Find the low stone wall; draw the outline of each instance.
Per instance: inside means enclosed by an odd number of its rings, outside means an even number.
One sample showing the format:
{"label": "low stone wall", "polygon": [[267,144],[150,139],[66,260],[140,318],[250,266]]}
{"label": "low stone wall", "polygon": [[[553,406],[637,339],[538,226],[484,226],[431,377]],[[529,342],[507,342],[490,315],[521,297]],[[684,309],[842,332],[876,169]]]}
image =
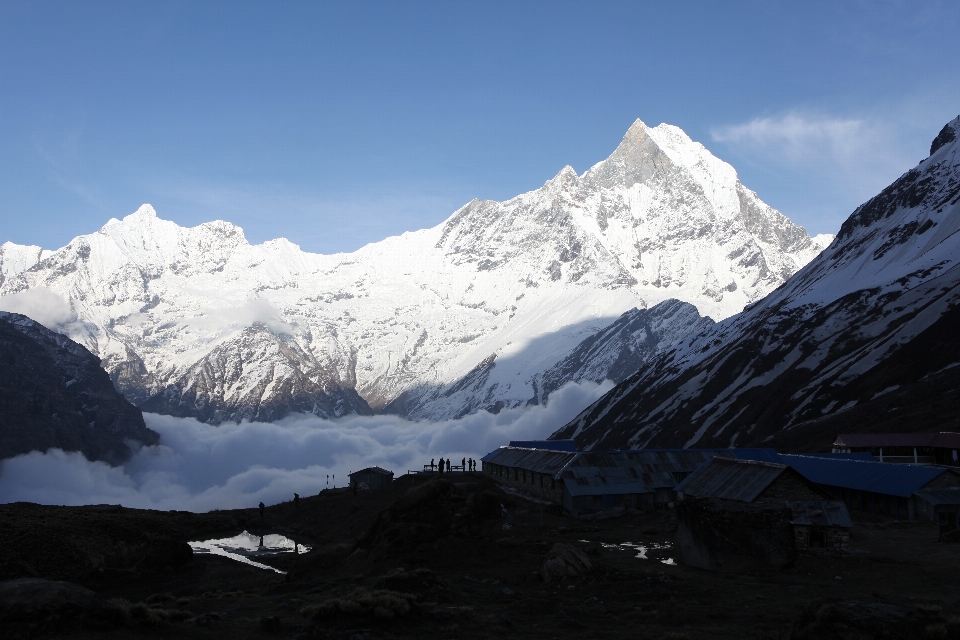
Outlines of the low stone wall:
{"label": "low stone wall", "polygon": [[831,551],[846,551],[849,547],[849,532],[844,529],[833,527],[814,527],[802,525],[794,525],[795,543],[797,550],[802,551],[814,550]]}

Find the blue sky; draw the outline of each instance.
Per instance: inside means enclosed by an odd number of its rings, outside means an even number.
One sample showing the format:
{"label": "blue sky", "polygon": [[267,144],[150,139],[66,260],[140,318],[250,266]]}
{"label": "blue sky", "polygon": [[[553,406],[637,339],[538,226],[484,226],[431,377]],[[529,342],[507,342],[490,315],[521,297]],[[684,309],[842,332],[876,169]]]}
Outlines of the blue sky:
{"label": "blue sky", "polygon": [[941,126],[960,112],[960,2],[626,2],[308,2],[0,2],[0,239],[54,248],[150,201],[162,217],[186,226],[221,218],[241,225],[252,243],[283,236],[314,252],[349,251],[387,236],[437,224],[472,197],[502,200],[538,187],[568,163],[580,173],[610,154],[634,119],[675,124],[737,169],[744,184],[813,233],[834,232],[855,207],[924,157]]}

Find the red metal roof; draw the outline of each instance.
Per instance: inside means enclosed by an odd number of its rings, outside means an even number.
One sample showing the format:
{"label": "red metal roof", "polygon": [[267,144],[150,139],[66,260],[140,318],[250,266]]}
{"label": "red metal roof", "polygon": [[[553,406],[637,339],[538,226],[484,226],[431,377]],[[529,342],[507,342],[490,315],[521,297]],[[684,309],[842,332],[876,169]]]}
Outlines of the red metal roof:
{"label": "red metal roof", "polygon": [[950,432],[939,432],[936,436],[930,446],[954,449],[960,449],[960,433]]}
{"label": "red metal roof", "polygon": [[939,446],[932,444],[940,434],[934,433],[882,433],[878,434],[840,434],[833,445],[854,448],[905,447],[916,447]]}

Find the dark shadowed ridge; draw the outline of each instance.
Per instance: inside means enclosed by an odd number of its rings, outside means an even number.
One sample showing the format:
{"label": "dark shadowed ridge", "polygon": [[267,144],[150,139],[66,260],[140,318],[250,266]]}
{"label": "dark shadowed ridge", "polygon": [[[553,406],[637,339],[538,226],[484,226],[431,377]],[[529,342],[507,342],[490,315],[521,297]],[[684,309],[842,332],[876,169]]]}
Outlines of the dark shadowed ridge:
{"label": "dark shadowed ridge", "polygon": [[826,449],[839,431],[922,431],[955,430],[960,426],[960,336],[956,331],[960,317],[960,146],[957,140],[959,117],[946,125],[931,146],[932,155],[856,210],[843,225],[834,243],[792,278],[761,301],[653,359],[554,434],[554,438],[575,438],[582,448],[605,449],[647,446],[769,446],[798,451]]}
{"label": "dark shadowed ridge", "polygon": [[149,445],[158,443],[159,435],[146,427],[141,412],[116,391],[108,374],[101,368],[99,359],[82,346],[20,314],[0,312],[0,460],[36,450],[43,451],[52,448],[82,452],[89,460],[100,460],[116,465],[128,459],[131,453],[127,440]]}

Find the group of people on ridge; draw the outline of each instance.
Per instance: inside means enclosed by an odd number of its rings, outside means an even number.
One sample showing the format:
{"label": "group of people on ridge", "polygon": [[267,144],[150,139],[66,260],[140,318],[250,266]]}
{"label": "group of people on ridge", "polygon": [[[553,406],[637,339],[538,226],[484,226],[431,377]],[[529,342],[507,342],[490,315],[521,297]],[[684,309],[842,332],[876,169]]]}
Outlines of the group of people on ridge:
{"label": "group of people on ridge", "polygon": [[[432,458],[429,467],[432,472],[436,468],[442,475],[445,471],[449,472],[453,470],[450,460],[441,458],[437,465]],[[461,471],[476,471],[476,461],[471,458],[470,459],[464,458],[460,468]]]}

